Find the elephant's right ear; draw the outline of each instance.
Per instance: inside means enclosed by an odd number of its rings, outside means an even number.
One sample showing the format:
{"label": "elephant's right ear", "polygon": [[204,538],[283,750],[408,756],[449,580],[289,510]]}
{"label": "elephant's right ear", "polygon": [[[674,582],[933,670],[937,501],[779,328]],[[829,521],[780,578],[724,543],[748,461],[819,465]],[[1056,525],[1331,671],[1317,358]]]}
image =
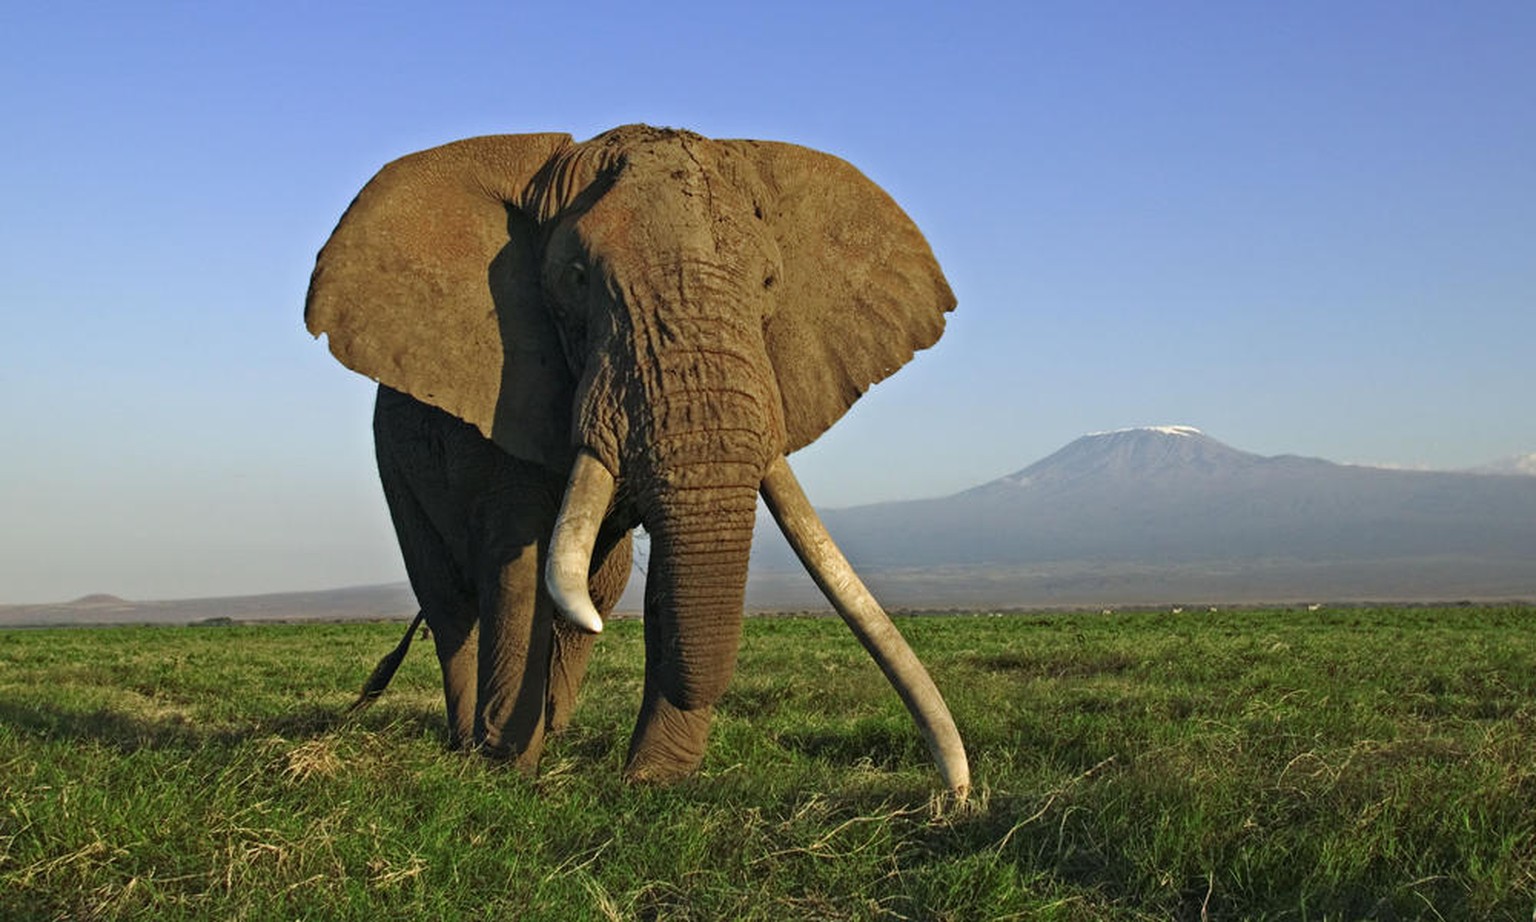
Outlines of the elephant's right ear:
{"label": "elephant's right ear", "polygon": [[573,386],[555,330],[541,306],[535,223],[518,207],[532,178],[572,140],[566,133],[475,137],[412,154],[386,165],[359,193],[318,255],[306,301],[305,322],[312,335],[327,334],[331,351],[345,366],[473,424],[510,453],[559,468],[569,459],[569,410]]}

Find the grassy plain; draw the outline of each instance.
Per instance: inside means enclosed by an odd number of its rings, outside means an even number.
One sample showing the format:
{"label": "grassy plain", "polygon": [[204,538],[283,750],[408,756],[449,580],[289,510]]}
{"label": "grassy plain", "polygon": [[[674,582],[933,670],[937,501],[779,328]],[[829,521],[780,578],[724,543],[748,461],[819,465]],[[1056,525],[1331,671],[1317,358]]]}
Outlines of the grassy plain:
{"label": "grassy plain", "polygon": [[761,618],[748,621],[738,675],[721,707],[702,776],[669,789],[627,787],[617,778],[641,683],[641,626],[619,622],[602,640],[574,727],[552,744],[536,782],[444,750],[435,660],[421,644],[378,706],[350,725],[334,718],[403,627],[389,623],[0,631],[0,919],[1411,919],[1531,919],[1536,908],[1536,608],[1510,606],[929,617],[898,620],[946,694],[969,747],[978,791],[965,809],[931,796],[937,780],[898,700],[837,620]]}

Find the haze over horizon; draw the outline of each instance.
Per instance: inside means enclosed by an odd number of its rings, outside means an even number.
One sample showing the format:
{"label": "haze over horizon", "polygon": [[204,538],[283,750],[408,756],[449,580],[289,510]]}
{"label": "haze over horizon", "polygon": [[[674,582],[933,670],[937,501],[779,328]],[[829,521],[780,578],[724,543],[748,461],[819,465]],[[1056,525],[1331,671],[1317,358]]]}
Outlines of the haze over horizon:
{"label": "haze over horizon", "polygon": [[[820,510],[839,545],[887,607],[947,611],[1174,604],[1251,605],[1420,603],[1530,599],[1536,586],[1536,466],[1445,472],[1348,465],[1291,454],[1262,456],[1226,444],[1191,426],[1162,425],[1088,433],[1018,471],[952,494]],[[42,605],[0,605],[0,624],[195,623],[221,617],[235,620],[409,618],[416,610],[409,586],[396,583],[191,599],[125,599],[106,592]],[[749,611],[827,610],[825,601],[765,512],[757,525],[745,602]],[[648,540],[639,535],[635,568],[617,610],[632,616],[643,610]]]}
{"label": "haze over horizon", "polygon": [[824,438],[792,459],[814,503],[827,508],[949,494],[1016,471],[1086,433],[1142,425],[1190,425],[1245,451],[1414,468],[1463,469],[1536,451],[1536,415],[1526,410],[1536,319],[1536,7],[1520,1],[1460,5],[1302,2],[1276,7],[1100,4],[834,5],[791,1],[772,10],[699,3],[585,6],[583,29],[557,6],[445,2],[428,14],[399,5],[261,3],[172,8],[57,3],[8,12],[0,42],[8,143],[0,151],[8,220],[0,225],[0,425],[8,437],[0,472],[0,603],[59,601],[97,592],[146,600],[397,582],[404,577],[372,465],[370,383],[340,367],[302,328],[302,300],[315,253],[358,188],[388,159],[448,140],[484,133],[560,130],[582,138],[630,121],[805,144],[846,158],[886,188],[926,233],[961,302],[940,345],[870,393]]}

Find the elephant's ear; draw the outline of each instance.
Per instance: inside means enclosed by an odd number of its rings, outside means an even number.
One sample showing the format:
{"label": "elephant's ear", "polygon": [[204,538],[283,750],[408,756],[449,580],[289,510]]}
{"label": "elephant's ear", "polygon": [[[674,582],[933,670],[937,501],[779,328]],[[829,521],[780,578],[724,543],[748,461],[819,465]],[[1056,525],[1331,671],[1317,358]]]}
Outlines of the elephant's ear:
{"label": "elephant's ear", "polygon": [[573,386],[554,327],[541,307],[534,221],[518,208],[531,179],[572,140],[564,133],[475,137],[412,154],[388,164],[361,190],[318,255],[306,300],[306,325],[313,335],[327,334],[331,351],[345,366],[467,421],[514,455],[553,466],[563,465],[569,454],[569,410]]}
{"label": "elephant's ear", "polygon": [[927,242],[913,222],[883,190],[848,163],[834,156],[782,142],[728,142],[756,163],[767,201],[759,203],[763,216],[773,228],[782,258],[782,278],[773,281],[777,306],[764,331],[783,400],[790,452],[806,445],[841,417],[859,396],[938,340],[956,300]]}

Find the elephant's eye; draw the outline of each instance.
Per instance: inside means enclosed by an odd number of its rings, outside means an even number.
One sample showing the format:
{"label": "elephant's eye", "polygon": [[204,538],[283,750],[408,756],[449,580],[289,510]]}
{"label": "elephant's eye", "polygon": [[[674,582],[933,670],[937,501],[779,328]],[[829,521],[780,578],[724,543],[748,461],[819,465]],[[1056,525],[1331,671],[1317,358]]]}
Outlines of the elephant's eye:
{"label": "elephant's eye", "polygon": [[561,285],[564,293],[573,299],[584,295],[588,283],[587,266],[581,261],[577,260],[568,264],[564,270],[561,281]]}

